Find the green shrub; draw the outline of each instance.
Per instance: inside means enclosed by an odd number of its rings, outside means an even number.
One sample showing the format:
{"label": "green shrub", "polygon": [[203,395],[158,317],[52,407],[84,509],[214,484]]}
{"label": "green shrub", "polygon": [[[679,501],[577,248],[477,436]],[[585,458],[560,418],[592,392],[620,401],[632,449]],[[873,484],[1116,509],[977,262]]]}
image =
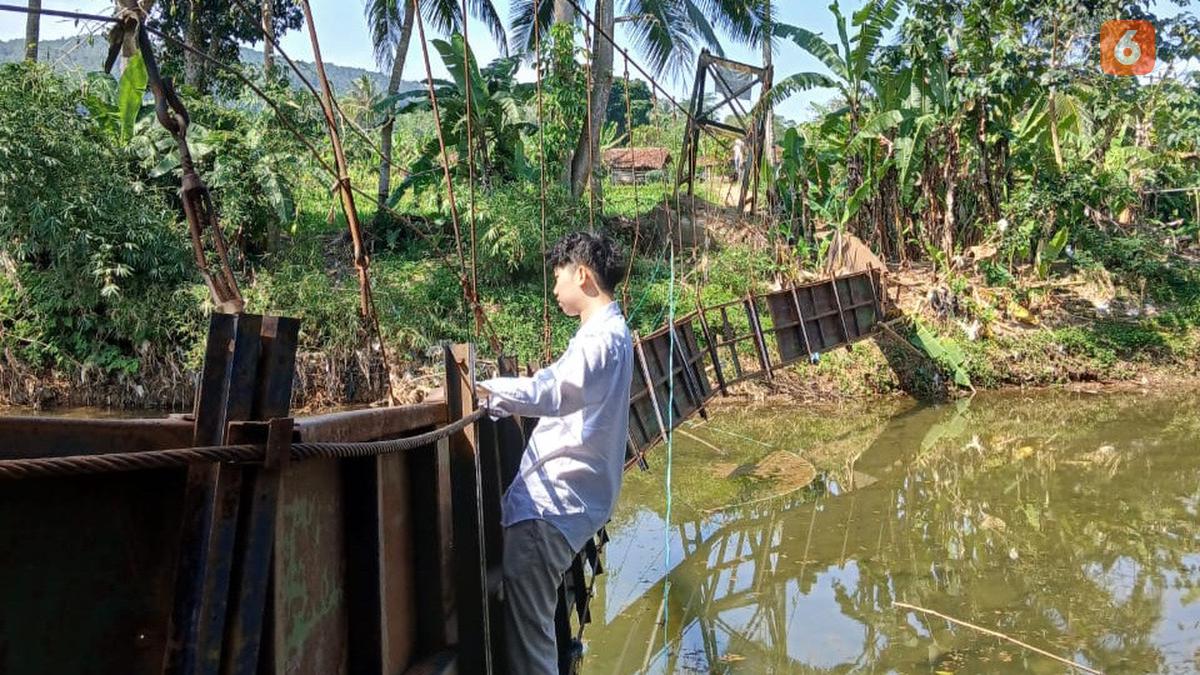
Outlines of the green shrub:
{"label": "green shrub", "polygon": [[[191,120],[188,136],[192,157],[198,172],[210,189],[224,233],[245,264],[252,264],[275,247],[281,234],[291,228],[297,217],[296,191],[302,176],[312,172],[313,161],[307,149],[278,118],[274,111],[252,100],[217,101],[207,97],[188,97],[185,102]],[[177,189],[179,182],[179,156],[173,139],[150,114],[139,122],[140,143],[135,143],[148,176],[163,188]],[[277,86],[270,93],[278,100],[291,125],[319,146],[323,133],[310,100],[298,98],[296,92]]]}
{"label": "green shrub", "polygon": [[95,120],[83,113],[80,93],[41,65],[9,64],[0,66],[0,344],[16,349],[26,361],[38,366],[91,363],[107,370],[136,371],[138,350],[147,342],[171,341],[176,334],[187,332],[198,322],[198,306],[178,294],[190,280],[187,235],[167,205],[167,193],[140,180],[131,156],[111,146]]}
{"label": "green shrub", "polygon": [[[537,281],[540,286],[542,271],[542,244],[540,186],[536,183],[513,182],[494,187],[485,195],[477,195],[477,245],[479,262],[478,273],[480,286],[499,286],[509,282]],[[547,185],[545,242],[548,248],[567,232],[588,229],[587,205],[573,199],[561,185]],[[470,219],[464,218],[464,230]]]}

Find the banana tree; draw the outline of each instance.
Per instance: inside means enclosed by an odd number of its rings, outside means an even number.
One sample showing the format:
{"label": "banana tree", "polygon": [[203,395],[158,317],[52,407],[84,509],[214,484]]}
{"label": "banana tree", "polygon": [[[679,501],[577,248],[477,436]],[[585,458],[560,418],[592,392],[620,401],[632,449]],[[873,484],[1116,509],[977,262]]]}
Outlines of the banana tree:
{"label": "banana tree", "polygon": [[[464,5],[454,0],[365,0],[364,11],[374,50],[376,63],[389,75],[385,96],[394,96],[399,92],[416,18],[416,8],[433,30],[441,34],[447,34],[461,30],[464,23],[463,9],[480,21],[500,46],[502,53],[506,53],[506,39],[504,25],[491,0],[472,0]],[[390,194],[393,138],[395,118],[389,116],[384,119],[380,129],[380,162],[378,188],[378,199],[382,204]]]}
{"label": "banana tree", "polygon": [[[772,26],[775,37],[792,41],[827,67],[828,73],[808,71],[793,74],[779,81],[759,105],[761,111],[800,91],[821,87],[836,89],[842,106],[826,114],[821,126],[836,139],[835,144],[846,159],[842,209],[836,220],[842,225],[857,221],[859,233],[866,235],[858,211],[870,202],[871,194],[884,174],[887,155],[881,153],[880,144],[885,134],[899,125],[904,115],[898,110],[880,105],[880,80],[891,76],[890,72],[881,74],[875,64],[884,33],[893,26],[899,16],[901,0],[874,0],[853,14],[848,23],[836,0],[829,7],[837,25],[838,40],[836,44],[805,28],[779,23]],[[851,26],[857,29],[853,37],[849,34]]]}
{"label": "banana tree", "polygon": [[840,157],[823,146],[817,129],[810,125],[788,128],[781,139],[782,150],[778,169],[777,186],[781,212],[787,217],[779,220],[788,223],[787,230],[784,234],[796,243],[803,241],[810,245],[815,244],[815,216],[830,222],[839,216],[832,215],[825,206],[831,203],[831,181],[834,166]]}
{"label": "banana tree", "polygon": [[[524,135],[532,131],[534,126],[521,120],[520,109],[530,92],[530,86],[515,81],[520,59],[513,57],[498,58],[480,69],[460,34],[454,34],[449,41],[439,39],[431,41],[450,76],[449,80],[434,79],[433,85],[439,108],[442,135],[448,150],[454,150],[456,165],[466,167],[464,160],[473,155],[479,163],[478,178],[486,182],[494,178],[507,179],[530,176],[530,167],[525,154]],[[441,148],[436,137],[427,142],[420,156],[410,168],[409,175],[388,199],[393,203],[407,190],[435,184],[438,178],[434,170],[441,161]],[[421,88],[385,98],[378,107],[395,115],[432,108],[426,90]],[[468,147],[467,118],[467,89],[470,85],[470,118],[474,147]]]}
{"label": "banana tree", "polygon": [[88,74],[81,88],[84,106],[107,136],[120,145],[127,146],[133,137],[135,125],[139,119],[153,111],[153,105],[145,105],[143,101],[148,79],[146,67],[139,53],[129,59],[118,81],[109,73],[93,72]]}
{"label": "banana tree", "polygon": [[873,93],[875,82],[872,66],[884,32],[892,27],[899,16],[901,0],[874,0],[852,15],[852,25],[859,29],[853,38],[849,38],[847,22],[836,0],[828,8],[834,15],[839,37],[839,45],[828,42],[818,34],[801,27],[780,23],[774,24],[774,33],[778,38],[790,40],[824,64],[831,73],[803,72],[792,74],[775,84],[769,99],[772,103],[780,101],[797,92],[817,87],[835,88],[846,105],[844,112],[849,116],[852,134],[856,132],[870,97]]}

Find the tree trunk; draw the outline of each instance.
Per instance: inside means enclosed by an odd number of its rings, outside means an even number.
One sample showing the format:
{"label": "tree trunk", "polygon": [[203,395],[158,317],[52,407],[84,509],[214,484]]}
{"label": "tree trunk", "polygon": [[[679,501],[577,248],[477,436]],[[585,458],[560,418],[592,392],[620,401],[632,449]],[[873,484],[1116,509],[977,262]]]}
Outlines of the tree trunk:
{"label": "tree trunk", "polygon": [[999,203],[993,183],[992,170],[990,158],[991,152],[987,142],[987,130],[986,125],[988,114],[987,102],[985,98],[980,97],[977,104],[978,116],[978,124],[975,135],[980,164],[980,172],[981,186],[985,196],[985,203],[988,209],[988,218],[994,223],[999,217]]}
{"label": "tree trunk", "polygon": [[214,29],[210,26],[207,30],[205,36],[205,43],[207,46],[208,59],[202,59],[200,63],[200,83],[198,87],[203,93],[208,93],[212,84],[211,78],[212,70],[210,67],[210,63],[219,61],[218,55],[220,43],[219,42],[220,37]]}
{"label": "tree trunk", "polygon": [[957,127],[951,127],[949,133],[947,158],[943,168],[943,178],[945,189],[945,210],[943,214],[943,227],[941,247],[948,261],[953,254],[954,248],[955,231],[957,226],[956,219],[957,163],[959,159],[959,139]]}
{"label": "tree trunk", "polygon": [[[261,0],[261,22],[264,36],[274,36],[273,25],[273,0]],[[271,39],[265,37],[263,51],[263,69],[266,74],[270,74],[274,65],[273,44]]]}
{"label": "tree trunk", "polygon": [[[553,20],[554,24],[558,24],[563,23],[571,25],[575,24],[575,16],[574,7],[566,0],[554,0],[554,7]],[[535,9],[535,20],[537,19]]]}
{"label": "tree trunk", "polygon": [[[187,45],[200,52],[204,51],[203,38],[203,21],[201,16],[202,6],[201,0],[190,0],[188,4],[188,20],[185,39]],[[185,49],[184,56],[184,80],[186,84],[198,90],[203,90],[204,66],[201,55]]]}
{"label": "tree trunk", "polygon": [[[773,167],[775,166],[774,148],[773,107],[767,104],[762,111],[765,116],[764,136],[763,141],[764,155],[767,160],[767,165]],[[765,35],[763,40],[762,47],[763,67],[768,68],[772,66],[773,59],[771,39],[769,35]],[[755,167],[756,171],[761,167]]]}
{"label": "tree trunk", "polygon": [[25,59],[29,61],[37,61],[38,57],[41,10],[42,3],[41,0],[29,0],[28,7],[30,11],[27,16],[25,42]]}
{"label": "tree trunk", "polygon": [[[390,113],[382,126],[380,147],[381,153],[377,197],[379,205],[374,221],[379,224],[384,214],[384,207],[390,195],[390,181],[394,123],[396,118]],[[402,80],[402,74],[414,24],[415,14],[410,6],[405,12],[400,35],[393,57],[393,62],[386,93],[387,98],[397,94]]]}
{"label": "tree trunk", "polygon": [[585,122],[581,131],[580,138],[572,157],[570,177],[572,194],[577,198],[582,194],[586,181],[590,181],[592,188],[599,198],[599,182],[595,178],[600,159],[599,141],[612,84],[614,52],[612,43],[600,32],[612,36],[615,22],[614,0],[596,0],[593,14],[597,28],[593,33],[591,110],[589,112],[590,124]]}

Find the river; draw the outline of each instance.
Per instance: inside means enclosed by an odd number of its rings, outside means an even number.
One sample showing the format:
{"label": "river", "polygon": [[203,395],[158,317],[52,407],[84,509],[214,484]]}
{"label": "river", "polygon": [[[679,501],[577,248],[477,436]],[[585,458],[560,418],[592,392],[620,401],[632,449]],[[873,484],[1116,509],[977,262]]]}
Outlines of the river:
{"label": "river", "polygon": [[[1064,673],[1072,668],[1029,647],[1108,673],[1200,673],[1200,396],[1196,393],[1040,393],[991,394],[940,406],[894,403],[815,409],[724,406],[675,437],[670,525],[665,519],[665,450],[652,450],[650,472],[629,474],[610,527],[603,574],[597,578],[591,624],[586,627],[584,673],[842,673]],[[927,609],[1025,643],[1026,647],[894,602]]]}

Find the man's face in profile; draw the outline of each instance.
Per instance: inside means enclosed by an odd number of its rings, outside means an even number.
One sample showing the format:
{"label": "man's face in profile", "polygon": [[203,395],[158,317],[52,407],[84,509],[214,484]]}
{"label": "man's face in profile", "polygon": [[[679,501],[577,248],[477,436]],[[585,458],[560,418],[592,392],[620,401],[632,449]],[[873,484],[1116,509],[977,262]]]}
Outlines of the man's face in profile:
{"label": "man's face in profile", "polygon": [[575,317],[580,315],[583,309],[585,296],[584,287],[587,282],[587,269],[583,266],[571,263],[554,269],[555,282],[553,292],[560,308],[567,316]]}

